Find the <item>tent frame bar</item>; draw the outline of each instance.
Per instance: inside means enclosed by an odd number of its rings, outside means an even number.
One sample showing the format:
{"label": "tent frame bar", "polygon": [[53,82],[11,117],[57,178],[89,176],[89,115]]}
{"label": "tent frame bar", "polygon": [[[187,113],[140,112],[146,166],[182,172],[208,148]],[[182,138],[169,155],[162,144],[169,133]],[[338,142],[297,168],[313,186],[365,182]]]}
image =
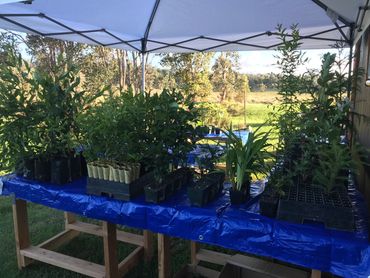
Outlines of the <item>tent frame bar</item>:
{"label": "tent frame bar", "polygon": [[[356,27],[359,32],[363,31],[362,30],[362,26],[364,18],[366,13],[369,8],[369,0],[367,0],[365,6],[359,7],[357,15],[355,25],[356,23],[355,29]],[[360,17],[361,11],[362,11],[361,20]],[[360,19],[360,23],[358,25],[358,20]]]}
{"label": "tent frame bar", "polygon": [[[135,51],[142,53],[148,53],[171,47],[175,47],[194,52],[203,52],[208,51],[231,44],[254,47],[267,50],[279,46],[280,44],[269,45],[267,46],[244,42],[257,37],[266,35],[269,36],[278,34],[279,33],[268,31],[264,32],[236,40],[231,41],[205,36],[199,36],[178,42],[174,43],[167,43],[155,40],[148,39],[150,29],[159,6],[161,0],[156,0],[155,4],[152,11],[150,19],[147,26],[144,38],[131,40],[124,40],[105,29],[80,30],[76,30],[42,13],[34,14],[26,13],[28,14],[0,14],[0,19],[7,21],[17,26],[25,29],[31,32],[44,37],[53,36],[75,34],[79,35],[100,46],[112,46],[121,44],[125,44]],[[345,34],[342,28],[347,28],[351,26],[345,25],[339,26],[339,24],[335,23],[335,28],[333,28],[308,35],[303,35],[299,37],[302,39],[309,39],[338,42],[345,42],[350,46],[351,42]],[[38,17],[43,18],[67,30],[63,32],[45,33],[39,31],[25,25],[13,19],[15,17]],[[202,39],[220,42],[220,44],[210,47],[202,49],[198,49],[181,45],[189,42]],[[87,35],[98,32],[104,32],[117,42],[114,42],[105,44]],[[340,40],[322,37],[316,37],[318,36],[335,30],[338,30],[345,40]],[[148,51],[147,46],[148,42],[156,43],[162,45]],[[135,42],[141,42],[141,49],[132,44]],[[311,0],[315,2],[317,0]],[[287,36],[291,36],[289,33]]]}
{"label": "tent frame bar", "polygon": [[156,0],[154,4],[153,9],[150,16],[142,41],[142,53],[145,53],[147,49],[146,50],[149,35],[150,29],[151,27],[155,16],[159,5],[160,4],[160,0]]}
{"label": "tent frame bar", "polygon": [[[320,0],[312,0],[312,2],[313,2],[326,11],[328,11],[330,8]],[[344,24],[348,27],[352,25],[353,24],[346,19],[339,15],[338,14],[338,19]]]}

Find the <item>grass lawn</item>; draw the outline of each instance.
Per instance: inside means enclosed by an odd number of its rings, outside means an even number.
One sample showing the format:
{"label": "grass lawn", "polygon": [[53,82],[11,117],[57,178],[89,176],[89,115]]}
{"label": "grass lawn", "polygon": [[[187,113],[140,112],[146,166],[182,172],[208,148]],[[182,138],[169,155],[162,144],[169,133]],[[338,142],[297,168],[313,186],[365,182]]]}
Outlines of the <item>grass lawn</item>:
{"label": "grass lawn", "polygon": [[[12,216],[11,198],[0,197],[0,204],[0,277],[10,278],[17,277],[35,277],[39,278],[44,277],[85,277],[62,269],[37,262],[20,272],[17,267]],[[29,204],[29,222],[31,238],[33,244],[38,244],[63,230],[63,213],[41,206],[33,204]],[[60,252],[97,263],[103,264],[103,252],[102,239],[98,237],[83,234],[61,248]],[[247,124],[254,129],[260,124],[265,122],[273,105],[277,105],[276,100],[276,93],[267,92],[263,93],[252,93],[248,94],[248,100],[246,109],[247,119]],[[172,269],[176,271],[184,264],[190,262],[190,248],[188,243],[182,240],[174,240],[173,244]],[[142,264],[132,270],[128,277],[158,277],[157,272],[157,261],[156,258],[148,265]],[[134,248],[120,243],[119,248],[119,253],[120,259],[124,257]],[[232,120],[234,125],[244,124],[244,115],[235,115]],[[267,130],[272,128],[268,126],[263,129]]]}

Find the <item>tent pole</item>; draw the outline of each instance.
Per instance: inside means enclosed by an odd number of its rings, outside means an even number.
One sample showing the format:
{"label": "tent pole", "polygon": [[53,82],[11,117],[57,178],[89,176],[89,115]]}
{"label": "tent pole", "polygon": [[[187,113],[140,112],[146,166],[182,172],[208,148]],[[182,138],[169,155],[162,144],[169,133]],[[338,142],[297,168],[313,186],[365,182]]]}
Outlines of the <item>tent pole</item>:
{"label": "tent pole", "polygon": [[146,55],[143,51],[141,54],[142,63],[141,67],[142,73],[142,77],[141,90],[143,94],[145,91],[145,61]]}
{"label": "tent pole", "polygon": [[[352,90],[352,70],[353,50],[353,45],[354,39],[353,41],[354,35],[354,26],[352,25],[351,27],[350,44],[349,58],[348,65],[349,69],[348,70],[348,79],[347,96],[349,101],[353,101],[351,100]],[[352,147],[353,141],[354,132],[353,127],[347,127],[348,132],[350,137],[349,142],[350,147]],[[354,118],[353,115],[353,110],[350,116],[349,114],[348,117],[350,117],[351,124],[353,125]]]}

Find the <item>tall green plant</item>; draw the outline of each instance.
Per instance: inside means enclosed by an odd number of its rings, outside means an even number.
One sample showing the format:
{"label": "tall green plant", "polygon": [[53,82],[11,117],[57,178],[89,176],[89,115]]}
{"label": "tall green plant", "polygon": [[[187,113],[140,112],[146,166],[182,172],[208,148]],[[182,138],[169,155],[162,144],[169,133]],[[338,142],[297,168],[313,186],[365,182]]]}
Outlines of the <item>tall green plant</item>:
{"label": "tall green plant", "polygon": [[300,108],[305,103],[298,101],[298,95],[301,94],[303,89],[304,79],[302,75],[298,74],[299,67],[305,64],[307,60],[304,55],[305,54],[298,49],[301,46],[299,30],[297,25],[291,25],[291,34],[282,25],[278,25],[277,29],[278,37],[281,43],[277,50],[278,54],[276,55],[278,68],[281,70],[278,81],[278,92],[281,103],[281,105],[274,107],[274,111],[270,116],[272,125],[276,127],[279,136],[278,148],[277,152],[282,155],[289,156],[293,151],[292,149],[299,139],[299,130]]}
{"label": "tall green plant", "polygon": [[32,157],[37,153],[40,146],[39,133],[38,126],[43,117],[41,110],[41,106],[38,100],[38,89],[33,78],[34,72],[28,63],[24,61],[19,53],[15,52],[13,48],[9,48],[3,62],[0,65],[0,142],[2,153],[0,160],[2,169],[8,171],[13,169],[17,161],[25,157]]}
{"label": "tall green plant", "polygon": [[53,75],[33,68],[17,53],[12,49],[8,50],[5,62],[0,65],[0,143],[2,150],[1,163],[6,170],[11,170],[17,162],[24,158],[36,156],[42,154],[47,156],[64,155],[71,151],[74,146],[79,144],[80,131],[77,121],[78,116],[102,94],[102,91],[90,96],[80,89],[80,81],[78,70],[72,66],[68,68],[60,67],[59,73]]}
{"label": "tall green plant", "polygon": [[225,132],[227,137],[226,150],[226,172],[232,183],[234,190],[242,191],[245,182],[250,182],[252,175],[256,176],[261,173],[267,174],[269,170],[267,159],[271,158],[271,155],[267,149],[270,145],[268,142],[269,132],[259,132],[260,127],[253,133],[249,133],[247,140],[244,144],[241,138],[234,133],[231,128]]}

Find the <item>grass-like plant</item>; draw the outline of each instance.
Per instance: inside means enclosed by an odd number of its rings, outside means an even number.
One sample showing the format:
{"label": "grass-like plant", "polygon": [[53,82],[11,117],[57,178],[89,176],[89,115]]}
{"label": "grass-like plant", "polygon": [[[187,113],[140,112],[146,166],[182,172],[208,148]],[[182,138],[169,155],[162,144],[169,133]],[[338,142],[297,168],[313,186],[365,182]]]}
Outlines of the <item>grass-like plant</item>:
{"label": "grass-like plant", "polygon": [[271,157],[271,153],[267,150],[270,145],[268,142],[269,132],[259,132],[260,126],[254,133],[250,133],[245,143],[237,134],[235,134],[231,128],[225,132],[227,137],[226,150],[226,171],[229,178],[232,183],[233,190],[238,191],[243,191],[246,183],[250,182],[253,174],[256,178],[258,174],[267,174],[270,168],[269,167],[267,161]]}

